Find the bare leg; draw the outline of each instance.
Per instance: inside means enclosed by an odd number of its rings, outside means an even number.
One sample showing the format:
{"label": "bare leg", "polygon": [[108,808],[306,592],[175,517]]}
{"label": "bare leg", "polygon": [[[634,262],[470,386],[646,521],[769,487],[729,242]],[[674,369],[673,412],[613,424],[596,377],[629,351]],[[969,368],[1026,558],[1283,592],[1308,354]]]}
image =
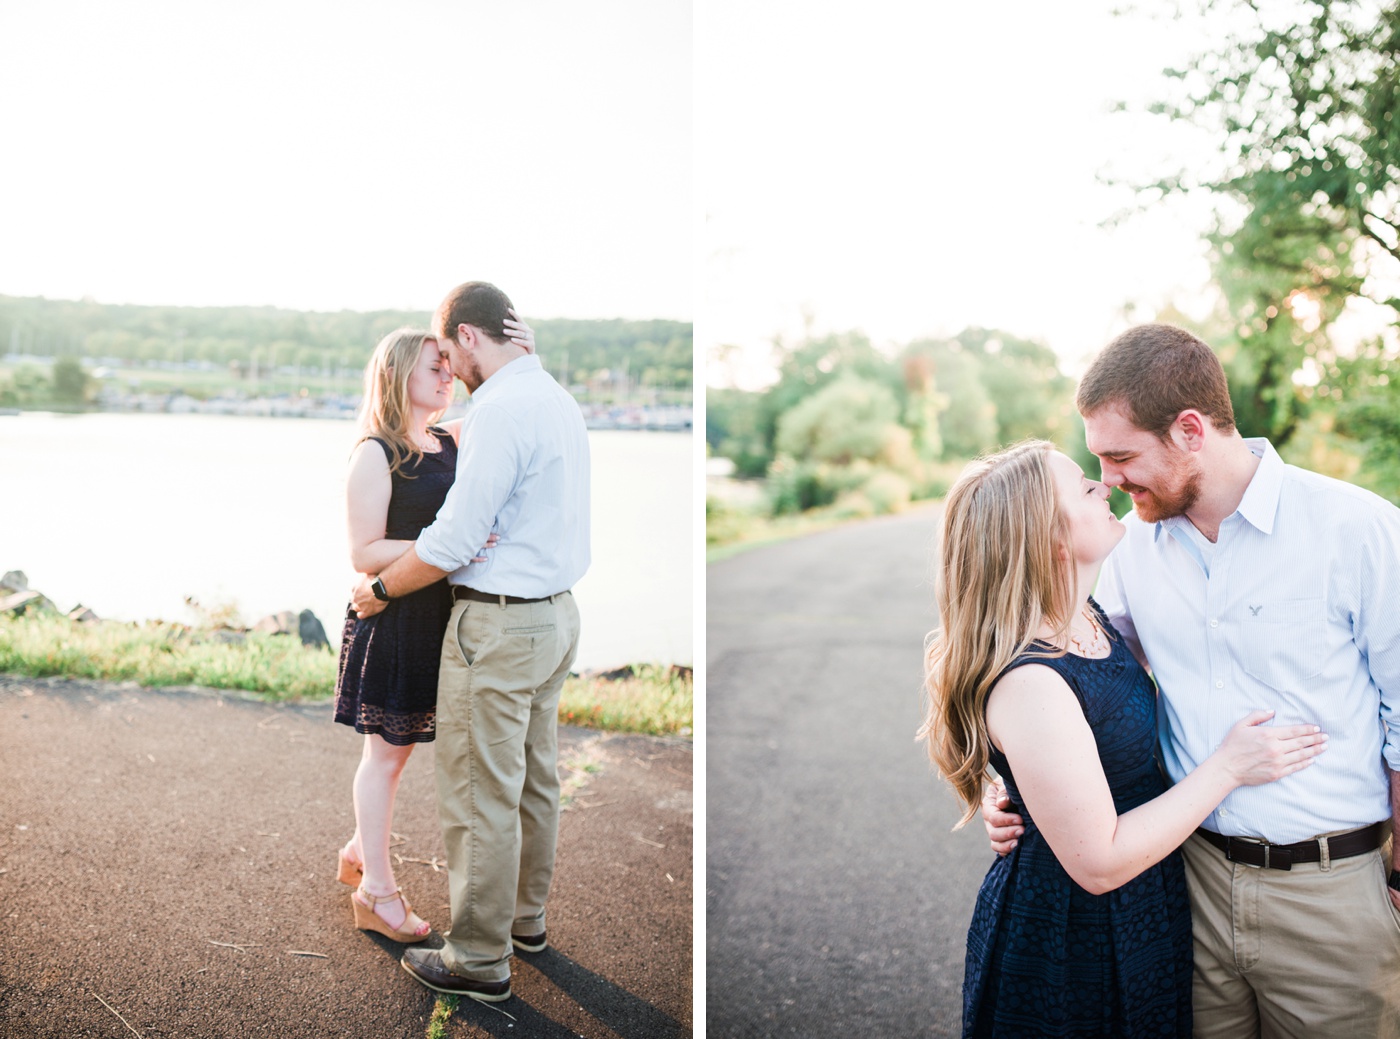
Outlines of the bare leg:
{"label": "bare leg", "polygon": [[[353,787],[357,831],[346,849],[356,846],[364,872],[362,890],[370,895],[381,896],[393,894],[398,887],[390,860],[389,846],[394,802],[401,774],[413,749],[412,745],[396,747],[375,734],[365,736],[365,749],[355,776]],[[405,924],[404,905],[400,900],[377,904],[373,911],[393,928],[425,935],[431,926],[414,916]]]}
{"label": "bare leg", "polygon": [[[358,811],[356,811],[356,827],[352,837],[342,849],[342,855],[363,872],[362,838],[358,820]],[[371,747],[368,735],[362,744],[362,755],[361,768],[370,755]],[[352,799],[354,795],[354,783],[352,783]]]}

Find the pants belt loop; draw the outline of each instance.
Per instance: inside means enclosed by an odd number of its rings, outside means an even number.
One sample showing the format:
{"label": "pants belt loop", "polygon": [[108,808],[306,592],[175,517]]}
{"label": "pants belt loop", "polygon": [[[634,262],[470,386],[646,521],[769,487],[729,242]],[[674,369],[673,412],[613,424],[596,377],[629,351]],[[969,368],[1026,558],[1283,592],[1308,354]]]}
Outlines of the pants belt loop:
{"label": "pants belt loop", "polygon": [[1330,851],[1327,836],[1319,836],[1317,840],[1319,848],[1319,859],[1321,871],[1325,872],[1330,871]]}
{"label": "pants belt loop", "polygon": [[503,610],[507,604],[506,594],[500,594],[498,599],[499,605]]}

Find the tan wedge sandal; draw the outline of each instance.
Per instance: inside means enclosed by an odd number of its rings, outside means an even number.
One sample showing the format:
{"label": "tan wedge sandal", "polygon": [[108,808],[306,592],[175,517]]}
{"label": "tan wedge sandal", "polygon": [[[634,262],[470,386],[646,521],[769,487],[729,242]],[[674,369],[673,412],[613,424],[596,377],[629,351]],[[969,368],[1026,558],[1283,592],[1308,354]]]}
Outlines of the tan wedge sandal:
{"label": "tan wedge sandal", "polygon": [[348,886],[358,887],[363,879],[363,869],[362,865],[348,858],[342,848],[338,854],[338,863],[337,878],[339,882]]}
{"label": "tan wedge sandal", "polygon": [[350,895],[356,927],[362,930],[374,931],[402,944],[411,944],[423,941],[431,934],[431,928],[420,934],[410,930],[396,930],[373,910],[377,905],[397,901],[401,902],[405,913],[404,924],[408,924],[415,918],[412,908],[400,889],[389,895],[377,896],[368,893],[362,886]]}

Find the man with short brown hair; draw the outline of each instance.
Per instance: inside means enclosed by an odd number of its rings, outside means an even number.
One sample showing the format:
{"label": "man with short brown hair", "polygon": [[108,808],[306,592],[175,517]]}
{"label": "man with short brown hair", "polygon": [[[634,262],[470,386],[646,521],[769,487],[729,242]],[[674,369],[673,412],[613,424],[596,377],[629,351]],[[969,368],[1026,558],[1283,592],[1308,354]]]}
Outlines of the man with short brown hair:
{"label": "man with short brown hair", "polygon": [[[1238,789],[1224,800],[1183,847],[1193,914],[1195,1035],[1208,1037],[1397,1035],[1400,1027],[1400,876],[1378,850],[1400,800],[1400,605],[1400,509],[1365,490],[1284,463],[1266,439],[1244,440],[1236,430],[1223,367],[1208,346],[1184,330],[1159,324],[1129,329],[1105,348],[1083,378],[1077,396],[1089,448],[1101,461],[1103,482],[1130,494],[1136,515],[1125,516],[1126,534],[1104,565],[1095,597],[1159,686],[1160,744],[1165,770],[1177,782],[1216,749],[1232,722],[1255,709],[1273,709],[1275,724],[1313,723],[1329,735],[1329,751],[1315,766],[1275,783]],[[1014,848],[1021,819],[996,810],[994,793],[983,810],[995,850]]]}
{"label": "man with short brown hair", "polygon": [[[357,612],[374,613],[378,603],[448,577],[456,600],[444,639],[439,675],[435,756],[440,815],[448,861],[452,920],[442,949],[409,948],[401,963],[421,983],[436,990],[491,1002],[509,999],[511,946],[532,953],[546,948],[545,902],[552,879],[558,828],[557,717],[559,694],[577,650],[580,618],[570,591],[589,565],[589,445],[578,404],[503,327],[514,310],[504,292],[484,282],[467,282],[450,292],[435,313],[433,333],[473,398],[462,428],[456,479],[434,523],[424,529],[414,547],[372,581],[363,579],[353,595]],[[483,563],[470,562],[492,532],[502,538]]]}

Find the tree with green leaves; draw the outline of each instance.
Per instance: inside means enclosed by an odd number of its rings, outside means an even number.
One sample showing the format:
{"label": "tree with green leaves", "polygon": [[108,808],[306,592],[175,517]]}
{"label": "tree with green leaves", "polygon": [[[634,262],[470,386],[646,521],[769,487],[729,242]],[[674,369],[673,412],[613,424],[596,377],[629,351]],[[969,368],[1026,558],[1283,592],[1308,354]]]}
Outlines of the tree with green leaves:
{"label": "tree with green leaves", "polygon": [[[1153,110],[1208,130],[1219,143],[1221,162],[1208,169],[1176,172],[1142,188],[1146,197],[1205,190],[1220,198],[1217,221],[1209,236],[1214,270],[1224,298],[1223,335],[1212,337],[1229,374],[1238,423],[1245,435],[1266,435],[1282,449],[1298,434],[1323,428],[1354,440],[1357,453],[1380,464],[1370,442],[1393,435],[1380,417],[1397,402],[1388,385],[1400,377],[1396,335],[1400,304],[1394,293],[1400,267],[1400,0],[1304,0],[1268,5],[1249,0],[1207,0],[1200,9],[1208,24],[1223,28],[1217,43],[1168,75],[1178,84],[1174,95]],[[1337,344],[1336,321],[1349,306],[1360,305],[1379,334],[1373,342]],[[1392,497],[1400,493],[1400,481],[1384,480]],[[1373,483],[1374,473],[1361,473],[1358,480]]]}
{"label": "tree with green leaves", "polygon": [[1224,165],[1205,174],[1183,170],[1149,187],[1169,192],[1202,188],[1235,201],[1246,217],[1222,216],[1218,233],[1240,234],[1252,265],[1287,275],[1295,288],[1319,295],[1360,295],[1393,308],[1400,305],[1380,279],[1358,280],[1357,265],[1400,270],[1400,123],[1396,113],[1400,84],[1400,3],[1345,0],[1296,0],[1292,3],[1262,4],[1252,0],[1212,0],[1204,5],[1207,16],[1238,27],[1183,68],[1166,72],[1181,82],[1184,96],[1155,106],[1155,110],[1209,129],[1219,140]]}
{"label": "tree with green leaves", "polygon": [[54,361],[52,372],[53,392],[56,400],[70,404],[84,404],[86,400],[91,379],[79,360],[73,357],[61,357]]}
{"label": "tree with green leaves", "polygon": [[908,445],[909,433],[898,425],[900,410],[894,395],[886,386],[848,372],[780,416],[775,443],[777,452],[792,458],[847,466],[857,461],[894,460],[887,454],[900,452]]}

